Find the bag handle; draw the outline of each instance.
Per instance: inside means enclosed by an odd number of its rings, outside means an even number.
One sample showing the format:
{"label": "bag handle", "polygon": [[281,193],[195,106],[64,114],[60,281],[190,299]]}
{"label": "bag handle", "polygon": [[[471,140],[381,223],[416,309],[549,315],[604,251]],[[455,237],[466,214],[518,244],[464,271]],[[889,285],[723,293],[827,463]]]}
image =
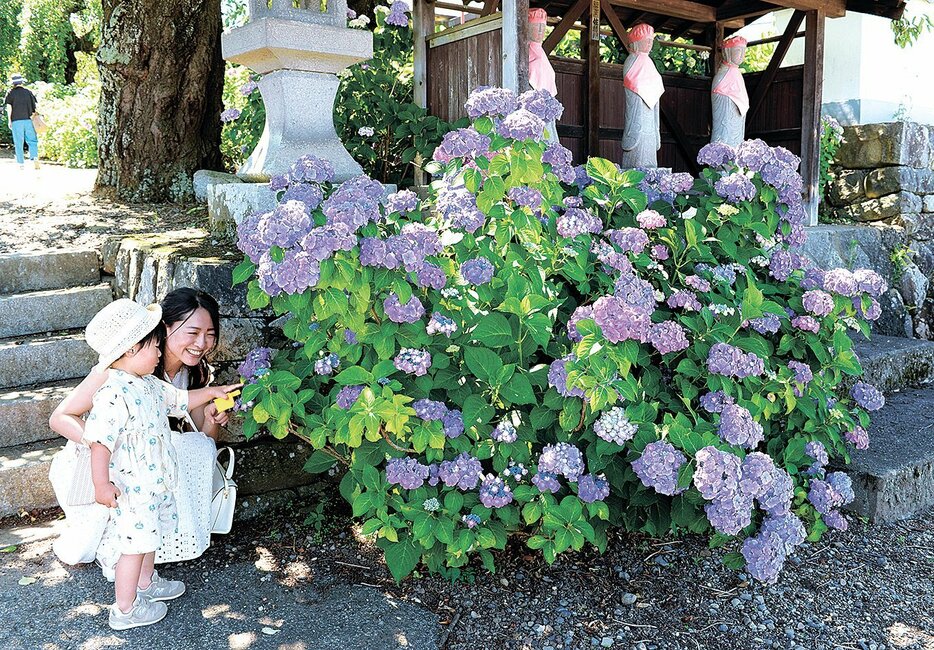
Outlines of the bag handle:
{"label": "bag handle", "polygon": [[233,474],[235,465],[235,455],[234,451],[231,447],[227,446],[222,448],[218,450],[217,455],[219,464],[220,460],[220,455],[223,451],[227,451],[229,455],[229,460],[228,465],[226,469],[225,476],[228,480],[232,479]]}
{"label": "bag handle", "polygon": [[191,428],[191,432],[197,432],[200,430],[194,422],[190,414],[187,409],[184,412],[184,421],[186,421]]}

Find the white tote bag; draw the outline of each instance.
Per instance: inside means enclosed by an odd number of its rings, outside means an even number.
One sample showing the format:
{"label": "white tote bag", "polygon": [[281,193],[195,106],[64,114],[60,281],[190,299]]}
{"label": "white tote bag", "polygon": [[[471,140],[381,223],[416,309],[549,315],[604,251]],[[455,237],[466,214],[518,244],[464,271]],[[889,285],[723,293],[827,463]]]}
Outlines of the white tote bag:
{"label": "white tote bag", "polygon": [[[233,449],[229,447],[225,447],[218,452],[213,475],[212,490],[213,495],[211,505],[212,532],[216,534],[228,534],[232,527],[237,491],[237,484],[232,480],[235,464],[235,457]],[[220,454],[226,450],[229,454],[228,466],[224,468],[220,461]]]}

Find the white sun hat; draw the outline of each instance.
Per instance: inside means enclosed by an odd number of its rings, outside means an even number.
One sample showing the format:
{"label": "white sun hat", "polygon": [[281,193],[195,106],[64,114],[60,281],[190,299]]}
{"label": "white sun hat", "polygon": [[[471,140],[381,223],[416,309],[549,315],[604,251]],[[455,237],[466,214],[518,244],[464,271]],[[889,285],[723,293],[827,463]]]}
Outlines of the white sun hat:
{"label": "white sun hat", "polygon": [[93,317],[86,329],[86,342],[99,356],[98,370],[106,369],[154,329],[162,319],[162,307],[157,304],[145,306],[128,299],[124,298],[108,304]]}

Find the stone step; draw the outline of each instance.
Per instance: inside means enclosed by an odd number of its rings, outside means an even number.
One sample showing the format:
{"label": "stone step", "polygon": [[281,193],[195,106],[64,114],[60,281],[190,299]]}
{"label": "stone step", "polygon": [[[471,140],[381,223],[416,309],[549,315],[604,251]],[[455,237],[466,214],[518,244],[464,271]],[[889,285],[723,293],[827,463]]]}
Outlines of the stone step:
{"label": "stone step", "polygon": [[51,460],[54,454],[64,446],[64,442],[54,441],[47,441],[0,449],[0,517],[16,514],[20,511],[53,507],[57,504],[48,475]]}
{"label": "stone step", "polygon": [[100,259],[97,250],[52,250],[48,251],[0,254],[0,294],[11,294],[96,284],[100,282]]}
{"label": "stone step", "polygon": [[77,379],[34,388],[0,391],[0,449],[34,442],[58,439],[57,435],[48,428],[48,420],[53,410],[78,383]]}
{"label": "stone step", "polygon": [[97,356],[85,341],[83,331],[58,333],[48,336],[0,340],[0,389],[5,389],[43,384],[86,376],[97,360]]}
{"label": "stone step", "polygon": [[112,287],[108,284],[99,284],[91,286],[39,291],[0,296],[0,338],[13,337],[24,335],[84,327],[98,311],[113,300]]}
{"label": "stone step", "polygon": [[847,471],[852,478],[856,499],[847,507],[852,511],[867,517],[873,522],[888,522],[906,518],[934,506],[934,385],[887,395],[887,405],[873,416],[869,449],[853,452]]}
{"label": "stone step", "polygon": [[[934,381],[934,341],[882,336],[876,335],[869,341],[856,341],[855,348],[864,371],[863,380],[872,384],[885,393],[920,385]],[[848,383],[854,383],[851,378]]]}

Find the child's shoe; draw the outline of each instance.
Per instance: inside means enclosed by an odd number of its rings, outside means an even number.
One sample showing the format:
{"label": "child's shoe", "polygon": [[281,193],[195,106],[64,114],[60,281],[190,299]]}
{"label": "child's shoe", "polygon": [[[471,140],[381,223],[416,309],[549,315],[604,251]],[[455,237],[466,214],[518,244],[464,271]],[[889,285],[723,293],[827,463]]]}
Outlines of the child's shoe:
{"label": "child's shoe", "polygon": [[138,595],[146,598],[152,601],[166,601],[176,599],[185,593],[186,588],[184,583],[180,581],[170,580],[160,577],[155,569],[152,575],[150,586],[145,589],[137,589]]}
{"label": "child's shoe", "polygon": [[167,615],[167,607],[164,603],[152,601],[138,596],[129,612],[123,613],[116,603],[110,606],[109,619],[109,627],[114,630],[123,630],[150,625],[160,621]]}

